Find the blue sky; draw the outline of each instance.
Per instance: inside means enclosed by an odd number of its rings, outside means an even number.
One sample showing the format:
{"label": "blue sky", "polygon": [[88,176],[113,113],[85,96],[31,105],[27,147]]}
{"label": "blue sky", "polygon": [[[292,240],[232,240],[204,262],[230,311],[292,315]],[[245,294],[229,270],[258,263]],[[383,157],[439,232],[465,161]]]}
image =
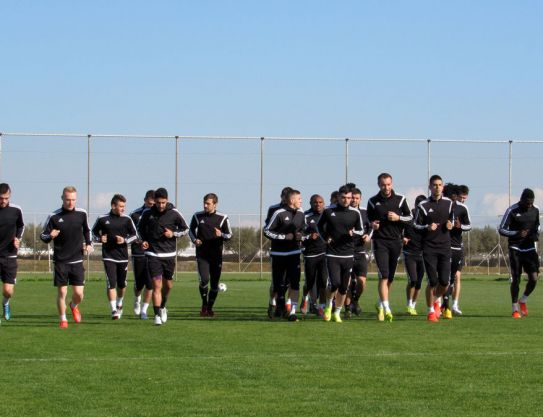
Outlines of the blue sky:
{"label": "blue sky", "polygon": [[[402,1],[269,1],[158,1],[73,2],[1,1],[2,18],[0,132],[63,132],[129,134],[407,138],[488,139],[543,139],[541,110],[543,54],[542,3],[537,1]],[[46,212],[58,205],[58,192],[67,182],[85,188],[86,143],[76,140],[44,140],[4,137],[2,145],[2,179],[14,184],[14,196],[27,212]],[[212,190],[224,195],[221,208],[232,213],[257,213],[258,144],[243,142],[220,144],[209,141],[183,147],[181,208],[188,213],[200,207],[200,195]],[[165,141],[96,144],[99,153],[93,167],[92,209],[102,212],[112,192],[122,191],[136,207],[145,189],[172,183],[172,146]],[[301,188],[306,202],[314,191],[326,194],[343,180],[342,145],[270,142],[267,149],[265,204],[273,204],[283,184]],[[503,208],[503,193],[507,191],[507,150],[503,146],[437,145],[432,166],[448,180],[472,185],[471,210],[485,223]],[[375,192],[375,176],[382,170],[393,171],[399,191],[409,195],[424,190],[426,173],[424,145],[353,145],[352,156],[353,180],[363,187],[367,198]],[[513,195],[526,186],[543,190],[537,171],[543,145],[517,145],[515,151]],[[299,173],[315,166],[314,173]]]}

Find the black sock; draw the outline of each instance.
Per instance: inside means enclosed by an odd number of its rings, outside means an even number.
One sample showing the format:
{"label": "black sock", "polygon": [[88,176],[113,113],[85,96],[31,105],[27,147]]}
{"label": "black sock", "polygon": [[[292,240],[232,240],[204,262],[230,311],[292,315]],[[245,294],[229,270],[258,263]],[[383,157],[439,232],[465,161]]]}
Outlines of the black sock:
{"label": "black sock", "polygon": [[158,315],[160,315],[160,307],[154,306],[153,305],[153,309],[155,316]]}
{"label": "black sock", "polygon": [[218,294],[218,290],[211,289],[209,293],[208,308],[210,310],[212,309]]}
{"label": "black sock", "polygon": [[199,290],[202,301],[202,305],[204,306],[207,305],[208,301],[208,287],[200,287],[199,285]]}

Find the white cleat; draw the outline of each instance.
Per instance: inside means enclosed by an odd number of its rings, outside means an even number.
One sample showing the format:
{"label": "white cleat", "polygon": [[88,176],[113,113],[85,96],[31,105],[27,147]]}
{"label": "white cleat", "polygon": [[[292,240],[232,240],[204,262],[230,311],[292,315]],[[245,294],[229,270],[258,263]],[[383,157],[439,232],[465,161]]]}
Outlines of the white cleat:
{"label": "white cleat", "polygon": [[139,316],[141,312],[141,303],[136,300],[135,299],[133,308],[134,314],[134,315]]}
{"label": "white cleat", "polygon": [[162,323],[166,323],[168,319],[167,310],[165,307],[161,309],[160,310],[160,316]]}
{"label": "white cleat", "polygon": [[462,315],[462,311],[457,307],[453,307],[452,309],[452,313],[455,315],[460,316]]}
{"label": "white cleat", "polygon": [[162,325],[163,322],[162,321],[160,315],[156,315],[154,319],[154,324],[158,326]]}
{"label": "white cleat", "polygon": [[141,311],[140,315],[140,319],[143,320],[147,320],[148,318],[148,316],[146,312]]}

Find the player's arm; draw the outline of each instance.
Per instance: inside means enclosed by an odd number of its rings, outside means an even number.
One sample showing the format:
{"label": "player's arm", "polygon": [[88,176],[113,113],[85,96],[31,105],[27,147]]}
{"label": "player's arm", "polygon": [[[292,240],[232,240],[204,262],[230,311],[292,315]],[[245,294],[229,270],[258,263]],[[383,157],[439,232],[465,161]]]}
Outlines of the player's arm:
{"label": "player's arm", "polygon": [[201,244],[201,240],[199,240],[197,236],[198,230],[198,220],[197,218],[196,213],[192,216],[189,228],[189,237],[191,241],[195,244],[198,244],[198,240],[200,245]]}
{"label": "player's arm", "polygon": [[91,237],[91,230],[88,223],[88,216],[85,210],[84,215],[84,219],[82,227],[83,235],[85,243],[85,246],[84,251],[88,254],[92,253],[94,249],[93,250],[93,245]]}
{"label": "player's arm", "polygon": [[293,233],[289,233],[285,234],[279,232],[279,228],[281,224],[279,213],[281,211],[277,210],[273,214],[268,224],[264,228],[264,234],[268,239],[273,240],[291,240],[295,237]]}
{"label": "player's arm", "polygon": [[44,229],[40,235],[40,239],[45,243],[48,243],[52,241],[59,234],[59,230],[58,229],[54,229],[52,220],[52,216],[50,215],[47,219],[45,223]]}
{"label": "player's arm", "polygon": [[136,227],[131,217],[127,216],[126,226],[126,230],[123,243],[130,244],[136,241],[138,238]]}
{"label": "player's arm", "polygon": [[399,207],[400,211],[400,215],[399,220],[400,221],[407,224],[412,222],[413,218],[411,211],[407,202],[407,198],[403,197]]}
{"label": "player's arm", "polygon": [[232,232],[228,216],[225,215],[220,225],[220,237],[225,241],[229,241],[232,237]]}
{"label": "player's arm", "polygon": [[415,217],[413,222],[413,226],[418,230],[428,230],[430,225],[428,224],[427,219],[427,214],[424,208],[421,204],[423,204],[422,203],[417,206],[417,208],[415,212]]}
{"label": "player's arm", "polygon": [[[102,242],[102,236],[103,234],[101,228],[101,224],[100,217],[98,217],[95,222],[95,223],[92,228],[91,233],[92,231],[92,240],[95,242]],[[107,240],[107,235],[106,238]]]}
{"label": "player's arm", "polygon": [[175,230],[173,231],[173,235],[175,238],[179,238],[189,233],[189,228],[184,218],[181,213],[177,210],[174,211],[178,214],[177,215],[175,221]]}
{"label": "player's arm", "polygon": [[515,236],[520,233],[520,231],[514,230],[510,230],[512,212],[511,208],[512,207],[508,208],[503,217],[498,230],[499,234],[506,237],[511,237]]}

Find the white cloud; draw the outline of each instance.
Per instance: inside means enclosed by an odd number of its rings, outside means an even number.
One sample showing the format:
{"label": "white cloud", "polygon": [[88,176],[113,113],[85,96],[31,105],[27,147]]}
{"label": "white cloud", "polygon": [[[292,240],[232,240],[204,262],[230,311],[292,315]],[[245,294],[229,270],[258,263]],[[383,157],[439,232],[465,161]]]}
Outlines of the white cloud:
{"label": "white cloud", "polygon": [[[511,203],[509,203],[509,198],[507,193],[488,193],[483,196],[482,205],[482,209],[481,211],[483,215],[492,216],[499,216],[503,215],[508,207],[512,204],[516,203],[519,199],[521,195],[511,197]],[[543,188],[533,188],[536,197],[535,202],[542,199],[543,197]]]}

